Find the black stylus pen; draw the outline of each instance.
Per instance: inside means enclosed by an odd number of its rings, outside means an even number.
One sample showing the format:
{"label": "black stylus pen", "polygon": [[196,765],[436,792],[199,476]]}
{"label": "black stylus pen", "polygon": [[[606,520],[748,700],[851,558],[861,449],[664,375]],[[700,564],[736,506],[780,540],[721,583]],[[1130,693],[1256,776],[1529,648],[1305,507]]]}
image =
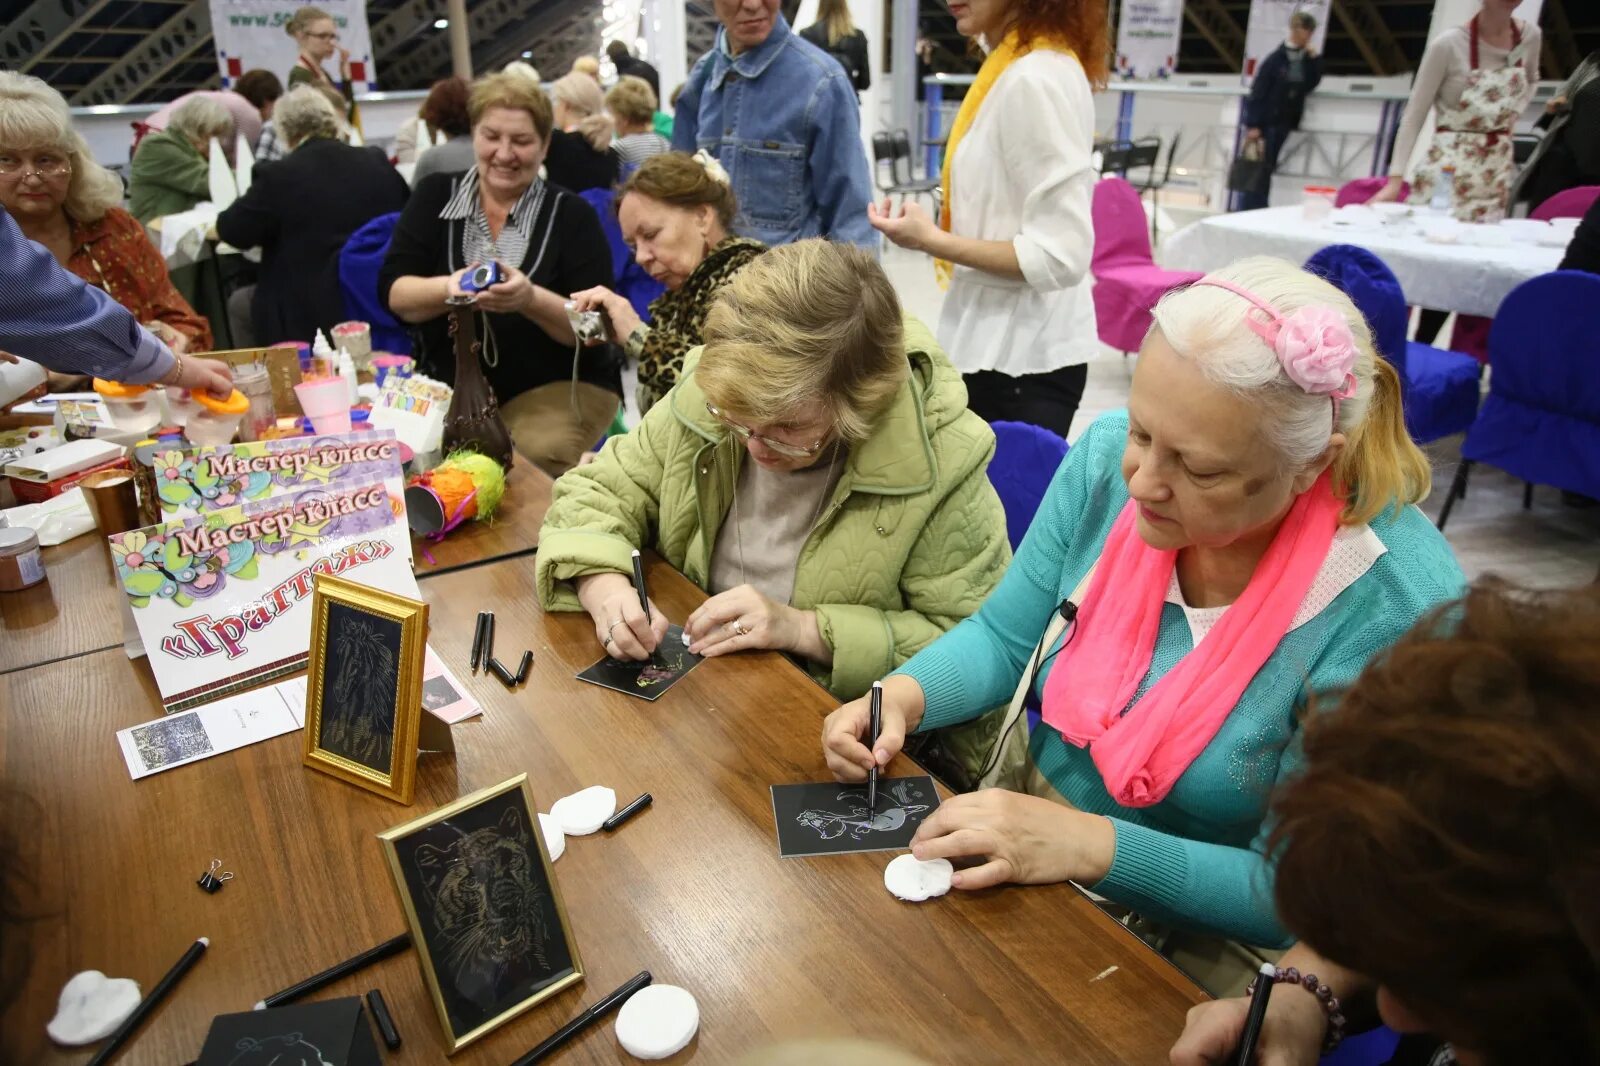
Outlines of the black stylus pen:
{"label": "black stylus pen", "polygon": [[875,814],[878,777],[875,751],[881,730],[883,686],[881,681],[874,681],[870,695],[870,745],[873,755],[873,764],[868,773],[868,812]]}
{"label": "black stylus pen", "polygon": [[1255,1054],[1256,1045],[1259,1038],[1273,985],[1276,972],[1274,964],[1264,963],[1260,966],[1236,1060],[1236,1066],[1250,1066]]}
{"label": "black stylus pen", "polygon": [[641,552],[635,548],[631,554],[634,583],[640,601],[640,605],[646,616],[647,624],[652,622],[649,600]]}
{"label": "black stylus pen", "polygon": [[512,1066],[530,1066],[543,1060],[612,1011],[616,1009],[633,994],[651,983],[653,978],[649,971],[643,971],[568,1023],[515,1062]]}
{"label": "black stylus pen", "polygon": [[607,832],[613,831],[641,810],[652,803],[652,797],[650,793],[644,793],[638,797],[608,819],[602,823],[602,829]]}

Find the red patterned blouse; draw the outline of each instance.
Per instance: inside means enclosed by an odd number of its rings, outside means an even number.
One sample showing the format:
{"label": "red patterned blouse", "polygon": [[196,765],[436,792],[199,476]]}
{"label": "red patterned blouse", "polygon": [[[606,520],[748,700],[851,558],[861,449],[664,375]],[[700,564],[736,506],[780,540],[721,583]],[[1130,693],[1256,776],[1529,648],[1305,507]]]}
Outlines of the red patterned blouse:
{"label": "red patterned blouse", "polygon": [[189,352],[204,352],[214,348],[209,320],[195,311],[173,285],[159,250],[152,244],[142,224],[121,208],[110,208],[100,221],[88,224],[72,220],[72,254],[67,266],[72,272],[89,283],[104,290],[135,315],[141,323],[161,322],[189,338]]}

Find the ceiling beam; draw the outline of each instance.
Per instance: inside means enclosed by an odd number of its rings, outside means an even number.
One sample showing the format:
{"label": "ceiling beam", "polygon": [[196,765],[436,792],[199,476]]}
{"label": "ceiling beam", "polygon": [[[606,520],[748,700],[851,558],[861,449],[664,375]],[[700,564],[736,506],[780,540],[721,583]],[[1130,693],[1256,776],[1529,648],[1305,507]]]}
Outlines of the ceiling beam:
{"label": "ceiling beam", "polygon": [[1372,73],[1379,76],[1398,74],[1410,69],[1411,65],[1403,49],[1395,39],[1373,0],[1332,0],[1332,9],[1342,23],[1346,33],[1366,61]]}
{"label": "ceiling beam", "polygon": [[390,54],[400,45],[420,32],[430,29],[432,24],[441,15],[443,4],[438,0],[408,0],[370,27],[370,38],[375,62]]}
{"label": "ceiling beam", "polygon": [[1184,6],[1184,16],[1212,46],[1223,61],[1231,70],[1242,71],[1245,42],[1245,31],[1235,20],[1220,0],[1188,0]]}
{"label": "ceiling beam", "polygon": [[495,38],[473,51],[474,68],[485,72],[497,70],[526,51],[534,52],[532,62],[547,82],[566,72],[577,55],[597,51],[599,42],[598,11],[592,0],[558,0],[558,2],[534,6],[532,12],[515,25],[502,30]]}
{"label": "ceiling beam", "polygon": [[0,29],[0,68],[26,72],[104,7],[110,0],[36,0]]}
{"label": "ceiling beam", "polygon": [[211,24],[208,0],[194,0],[181,9],[72,97],[74,106],[124,103],[135,99],[139,93],[211,39]]}
{"label": "ceiling beam", "polygon": [[1575,36],[1562,0],[1545,0],[1543,11],[1544,43],[1541,59],[1542,77],[1566,79],[1575,71],[1581,60],[1575,41]]}
{"label": "ceiling beam", "polygon": [[[436,31],[412,52],[379,70],[385,82],[400,87],[413,86],[420,87],[449,72],[449,39],[447,31]],[[469,12],[469,40],[481,42],[492,41],[508,26],[529,15],[530,5],[528,0],[484,0],[473,4]],[[544,5],[535,4],[532,8],[537,19]]]}

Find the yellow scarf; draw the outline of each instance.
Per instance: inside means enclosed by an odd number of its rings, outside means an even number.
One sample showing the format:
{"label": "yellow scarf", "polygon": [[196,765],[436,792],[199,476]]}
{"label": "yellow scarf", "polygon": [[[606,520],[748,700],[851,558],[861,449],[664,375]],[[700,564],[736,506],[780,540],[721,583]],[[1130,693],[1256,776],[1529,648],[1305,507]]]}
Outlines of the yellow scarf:
{"label": "yellow scarf", "polygon": [[[942,201],[939,226],[948,233],[952,228],[952,164],[958,145],[971,126],[987,94],[1009,65],[1034,50],[1055,50],[1075,55],[1075,51],[1063,42],[1037,36],[1026,48],[1019,46],[1016,30],[1010,30],[994,50],[989,53],[964,98],[948,137],[942,164]],[[955,265],[946,260],[935,260],[936,275],[941,287],[948,287]]]}

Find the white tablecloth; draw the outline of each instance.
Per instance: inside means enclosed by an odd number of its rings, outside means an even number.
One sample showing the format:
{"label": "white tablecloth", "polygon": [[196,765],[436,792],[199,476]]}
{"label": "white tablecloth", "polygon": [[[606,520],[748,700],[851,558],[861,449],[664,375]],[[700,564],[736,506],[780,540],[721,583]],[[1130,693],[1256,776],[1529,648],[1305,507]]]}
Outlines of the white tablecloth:
{"label": "white tablecloth", "polygon": [[[1365,247],[1384,260],[1397,277],[1411,305],[1492,317],[1505,295],[1525,280],[1557,269],[1564,249],[1522,241],[1498,247],[1430,242],[1412,223],[1351,225],[1307,221],[1299,205],[1215,215],[1188,226],[1167,240],[1161,264],[1171,269],[1210,271],[1249,255],[1274,255],[1300,264],[1327,244],[1346,243]],[[1470,227],[1463,239],[1471,239]]]}

